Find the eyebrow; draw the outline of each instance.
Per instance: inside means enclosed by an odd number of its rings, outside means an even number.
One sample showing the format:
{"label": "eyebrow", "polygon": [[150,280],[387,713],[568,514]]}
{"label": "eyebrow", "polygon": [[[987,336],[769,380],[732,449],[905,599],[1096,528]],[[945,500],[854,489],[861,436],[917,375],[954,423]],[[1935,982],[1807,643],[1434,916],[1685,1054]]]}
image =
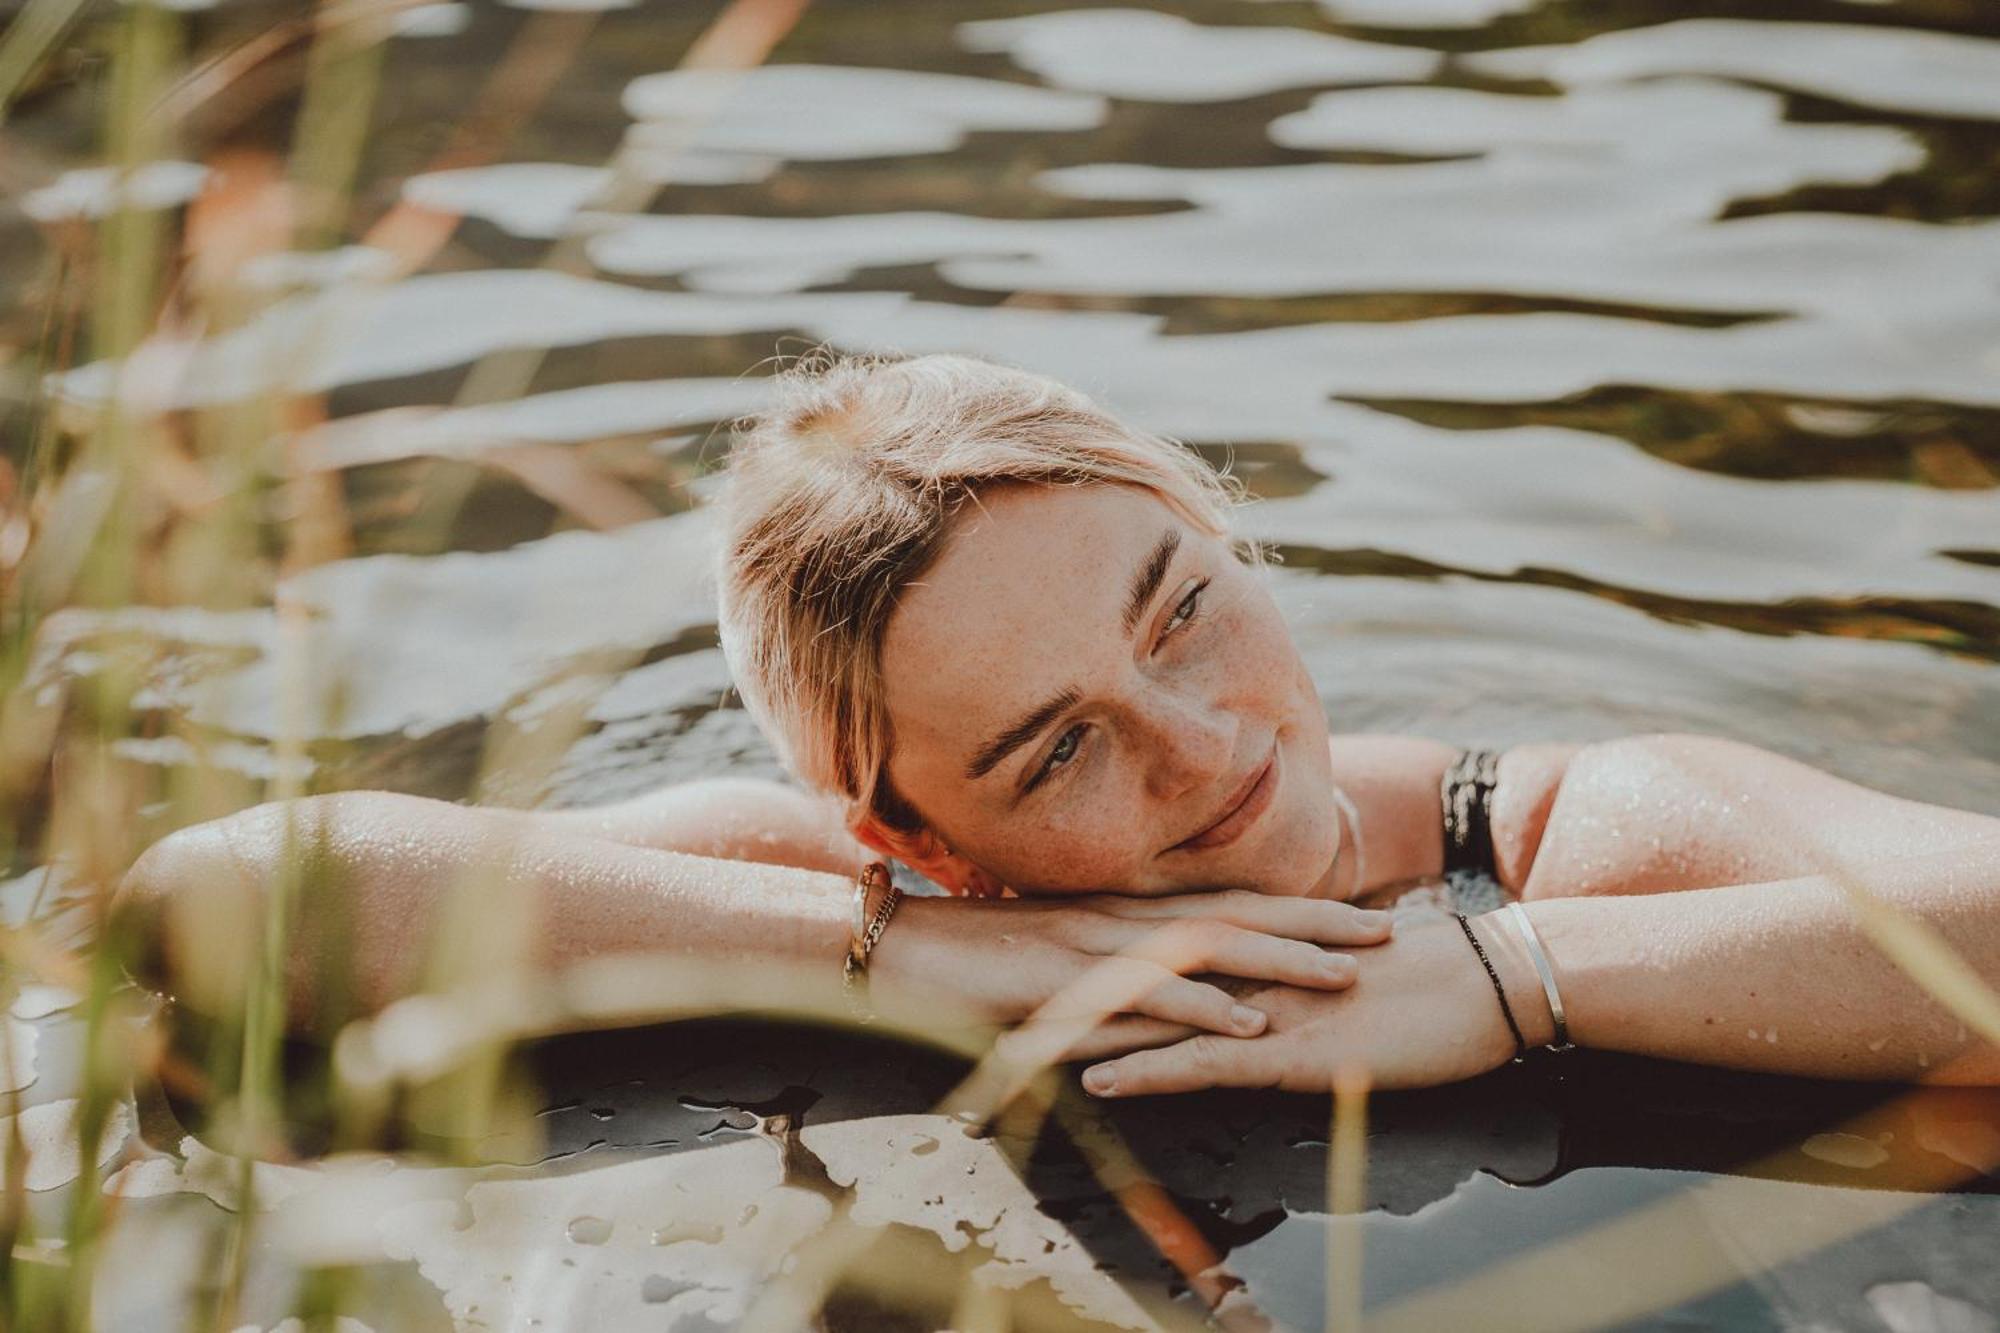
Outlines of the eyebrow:
{"label": "eyebrow", "polygon": [[1169,529],[1154,546],[1146,561],[1134,579],[1129,591],[1123,619],[1125,632],[1128,637],[1136,630],[1139,619],[1157,591],[1168,570],[1181,542],[1179,530]]}
{"label": "eyebrow", "polygon": [[[1081,696],[1074,687],[1067,687],[1051,697],[997,736],[978,752],[966,769],[967,779],[976,780],[985,777],[1009,755],[1043,731],[1056,717],[1076,705]],[[1156,543],[1136,574],[1129,589],[1123,616],[1124,629],[1128,638],[1136,630],[1139,620],[1161,585],[1181,542],[1179,530],[1169,529]]]}
{"label": "eyebrow", "polygon": [[1006,757],[1040,733],[1059,715],[1075,705],[1082,696],[1071,686],[1053,696],[990,742],[968,765],[967,776],[975,780],[986,776]]}

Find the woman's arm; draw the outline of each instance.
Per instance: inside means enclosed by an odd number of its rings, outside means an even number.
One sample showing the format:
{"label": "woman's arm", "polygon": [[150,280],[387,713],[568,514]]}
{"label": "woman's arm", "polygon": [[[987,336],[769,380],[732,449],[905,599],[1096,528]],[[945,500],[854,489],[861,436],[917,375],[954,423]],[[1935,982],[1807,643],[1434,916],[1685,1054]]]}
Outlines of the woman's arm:
{"label": "woman's arm", "polygon": [[437,967],[483,949],[545,971],[609,952],[673,952],[797,961],[837,959],[846,946],[850,881],[847,876],[779,865],[725,862],[590,835],[569,822],[527,812],[464,806],[392,793],[349,792],[254,808],[177,832],[149,849],[134,865],[121,888],[122,905],[140,914],[153,950],[150,978],[201,1009],[216,1011],[233,1003],[275,887],[295,877],[287,968],[294,1019],[302,1023],[326,1009],[374,1011],[392,1000],[441,981]]}
{"label": "woman's arm", "polygon": [[[1547,814],[1531,854],[1504,879],[1524,900],[1598,894],[1643,894],[1786,879],[1875,863],[2000,838],[2000,818],[1922,803],[1880,793],[1754,746],[1714,737],[1667,734],[1634,737],[1576,748],[1547,797]],[[1506,790],[1513,778],[1503,760],[1494,821],[1500,826],[1510,797],[1519,803],[1527,792]]]}
{"label": "woman's arm", "polygon": [[[1683,1061],[1813,1077],[2000,1085],[2000,1050],[1891,962],[1865,932],[1839,879],[1813,877],[1657,895],[1548,899],[1526,906],[1545,945],[1578,1045]],[[1427,1086],[1477,1075],[1505,1063],[1515,1050],[1490,981],[1454,920],[1401,921],[1395,941],[1361,956],[1358,986],[1337,996],[1264,989],[1247,997],[1271,1015],[1271,1031],[1251,1041],[1205,1035],[1168,1047],[1134,1053],[1086,1071],[1085,1086],[1101,1095],[1128,1095],[1221,1086],[1272,1086],[1324,1092],[1345,1068],[1364,1073],[1378,1089]],[[1858,876],[1863,888],[1941,938],[1993,991],[2000,990],[2000,841],[1871,866]],[[1540,981],[1514,929],[1496,912],[1473,922],[1531,1044],[1548,1043],[1554,1030]]]}
{"label": "woman's arm", "polygon": [[561,810],[517,812],[543,826],[639,846],[725,860],[790,866],[853,877],[870,856],[848,832],[836,803],[789,785],[753,778],[713,778],[663,787],[635,798],[611,804]]}
{"label": "woman's arm", "polygon": [[[1890,958],[1867,930],[1850,894],[1857,890],[1916,923],[1979,976],[1995,1009],[2000,1003],[2000,840],[1787,880],[1637,897],[1549,899],[1527,905],[1558,980],[1574,1039],[1581,1045],[1721,1066],[1830,1078],[2000,1085],[2000,1051]],[[1550,1040],[1547,1008],[1531,962],[1516,933],[1488,916],[1482,938],[1502,937],[1503,979],[1533,1042]]]}
{"label": "woman's arm", "polygon": [[[1541,743],[1508,748],[1500,758],[1491,819],[1498,880],[1523,900],[1597,894],[1644,894],[1789,878],[2000,837],[2000,818],[1891,797],[1745,743],[1698,735],[1660,734],[1587,744]],[[1366,840],[1369,880],[1362,892],[1442,872],[1440,782],[1456,751],[1442,743],[1418,738],[1356,734],[1332,738],[1334,775],[1355,801]]]}
{"label": "woman's arm", "polygon": [[[853,883],[850,874],[668,851],[677,818],[719,848],[736,836],[719,809],[700,819],[707,795],[682,793],[670,818],[656,801],[643,809],[558,816],[463,806],[388,793],[354,792],[264,806],[174,834],[139,858],[122,888],[121,906],[139,915],[156,947],[151,977],[197,1009],[225,1013],[243,992],[275,886],[297,877],[287,972],[293,1022],[318,1028],[417,991],[510,966],[540,972],[615,953],[798,963],[834,976],[847,945]],[[1180,974],[1206,972],[1317,988],[1351,985],[1354,962],[1321,946],[1375,944],[1389,936],[1388,918],[1343,904],[1220,893],[1159,900],[1098,898],[983,906],[940,899],[912,899],[899,911],[870,968],[888,1002],[917,1010],[940,1000],[999,1022],[1016,1021],[1109,957],[1129,985],[1132,1038],[1154,1040],[1171,1024],[1238,1033],[1261,1031],[1264,1019],[1219,987]],[[809,818],[802,852],[841,863],[839,847],[814,849]],[[781,842],[753,836],[757,849],[775,854]]]}

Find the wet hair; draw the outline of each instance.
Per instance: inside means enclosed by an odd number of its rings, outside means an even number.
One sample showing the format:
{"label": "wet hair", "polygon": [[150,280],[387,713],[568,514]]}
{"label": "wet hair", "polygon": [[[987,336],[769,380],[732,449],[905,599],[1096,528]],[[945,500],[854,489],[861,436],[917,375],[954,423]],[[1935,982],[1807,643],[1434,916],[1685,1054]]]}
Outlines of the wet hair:
{"label": "wet hair", "polygon": [[1241,488],[1188,450],[1164,438],[1133,429],[1066,385],[1043,376],[967,356],[840,357],[818,352],[779,373],[769,410],[738,423],[721,498],[720,632],[723,649],[741,699],[792,773],[809,786],[845,799],[850,816],[871,809],[892,829],[915,833],[923,821],[887,778],[893,731],[883,696],[880,646],[901,592],[937,559],[961,510],[995,487],[1127,484],[1151,490],[1197,530],[1223,537]]}

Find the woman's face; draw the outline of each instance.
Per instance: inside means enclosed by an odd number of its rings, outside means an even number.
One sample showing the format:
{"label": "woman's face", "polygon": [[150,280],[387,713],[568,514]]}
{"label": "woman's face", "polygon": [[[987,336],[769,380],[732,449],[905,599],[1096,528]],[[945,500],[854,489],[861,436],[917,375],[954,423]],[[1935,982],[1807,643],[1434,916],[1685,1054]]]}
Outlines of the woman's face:
{"label": "woman's face", "polygon": [[1324,893],[1339,844],[1325,719],[1314,686],[1262,581],[1221,539],[1196,531],[1155,495],[1139,487],[1104,484],[1069,488],[999,487],[966,509],[934,567],[907,589],[886,629],[883,654],[887,703],[895,735],[890,780],[952,852],[1021,893],[1119,892],[1161,894],[1208,887],[1295,894]]}

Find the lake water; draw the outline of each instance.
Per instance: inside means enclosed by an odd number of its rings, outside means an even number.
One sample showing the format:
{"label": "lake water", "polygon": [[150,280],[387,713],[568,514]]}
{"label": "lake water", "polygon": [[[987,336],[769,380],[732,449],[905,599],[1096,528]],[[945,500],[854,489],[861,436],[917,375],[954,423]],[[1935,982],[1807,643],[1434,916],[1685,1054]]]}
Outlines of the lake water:
{"label": "lake water", "polygon": [[[725,682],[706,589],[705,475],[727,446],[718,424],[760,405],[767,358],[808,348],[982,353],[1056,375],[1236,469],[1259,497],[1243,524],[1284,556],[1271,578],[1339,730],[1397,730],[1486,745],[1674,728],[1742,737],[1898,794],[2000,811],[2000,13],[1970,0],[1550,3],[1527,0],[1244,0],[1064,11],[1018,3],[815,3],[762,67],[737,77],[674,68],[715,8],[653,1],[597,11],[565,3],[422,5],[392,41],[353,234],[401,200],[465,219],[413,275],[389,276],[368,248],[258,261],[272,304],[249,325],[181,349],[143,390],[159,406],[219,407],[286,384],[325,393],[332,420],[292,444],[299,464],[337,476],[352,521],[351,554],[293,581],[313,617],[315,781],[520,803],[593,804],[699,775],[776,771]],[[1987,1094],[1831,1089],[1588,1058],[1373,1105],[1366,1216],[1329,1222],[1323,1104],[1227,1096],[1117,1109],[1111,1123],[1239,1284],[1219,1318],[1318,1327],[1330,1230],[1359,1229],[1368,1306],[1386,1327],[2000,1328],[1999,1103]],[[1021,1289],[1020,1326],[1185,1319],[1201,1307],[1128,1211],[1089,1177],[1092,1130],[978,1140],[923,1114],[951,1072],[884,1049],[706,1029],[575,1040],[543,1051],[547,1167],[481,1177],[409,1167],[296,1169],[277,1214],[348,1219],[331,1249],[465,1328],[727,1327],[778,1274],[758,1265],[845,1210],[886,1227],[877,1262]],[[251,776],[277,771],[276,624],[267,613],[186,607],[71,614],[47,627],[41,671],[85,677],[134,636],[162,649],[141,699],[176,725],[122,751],[135,765],[187,764],[189,733]],[[164,1325],[201,1267],[169,1220],[230,1199],[220,1168],[168,1129],[124,1183],[147,1198],[107,1267],[107,1328]],[[78,174],[89,108],[57,85],[9,126],[39,188],[0,224],[15,256],[43,223],[103,206],[106,184]],[[523,118],[487,165],[438,168],[442,140],[497,70]],[[543,764],[479,772],[484,740],[577,708],[584,733]],[[276,142],[284,119],[239,88],[204,108],[192,134],[250,150]],[[62,1015],[46,1017],[33,1102],[63,1097]],[[169,208],[202,187],[194,163],[149,174],[147,202]],[[853,1295],[829,1307],[838,1327],[922,1327]],[[186,20],[208,38],[273,16],[231,4]],[[80,366],[61,389],[83,405],[110,391],[109,367]],[[274,1323],[287,1290],[283,1247],[261,1257]],[[1514,1264],[1468,1308],[1443,1289]],[[458,496],[442,542],[418,491]],[[1595,1226],[1600,1239],[1537,1268],[1548,1245]],[[1654,1293],[1630,1310],[1591,1302],[1616,1290]]]}

